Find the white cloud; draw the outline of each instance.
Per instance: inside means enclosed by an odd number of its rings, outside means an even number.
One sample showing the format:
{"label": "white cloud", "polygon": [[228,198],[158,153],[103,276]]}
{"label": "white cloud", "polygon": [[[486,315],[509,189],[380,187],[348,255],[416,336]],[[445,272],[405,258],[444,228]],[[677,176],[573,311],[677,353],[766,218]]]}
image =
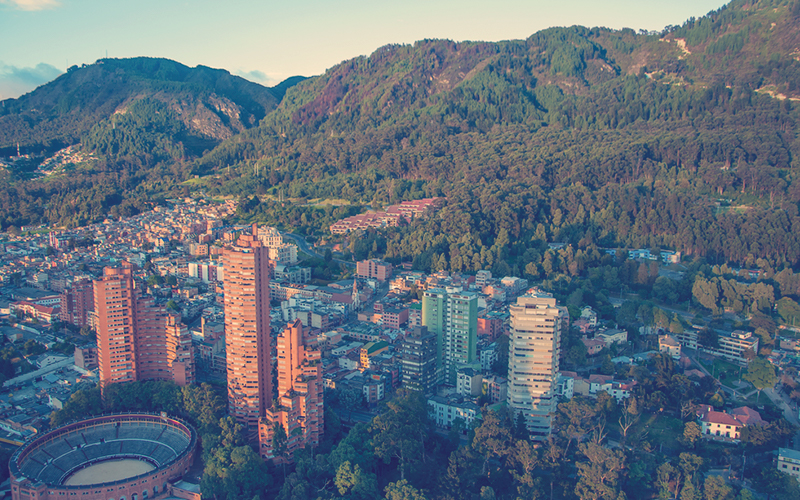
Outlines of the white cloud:
{"label": "white cloud", "polygon": [[280,75],[269,75],[259,70],[246,71],[239,69],[232,73],[247,80],[267,86],[273,86],[281,82]]}
{"label": "white cloud", "polygon": [[0,3],[8,5],[20,10],[30,11],[34,11],[50,9],[58,7],[62,4],[57,0],[0,0]]}
{"label": "white cloud", "polygon": [[44,63],[40,63],[33,67],[20,68],[12,65],[7,65],[0,61],[0,99],[15,98],[28,92],[43,84],[52,80],[64,72],[51,65]]}

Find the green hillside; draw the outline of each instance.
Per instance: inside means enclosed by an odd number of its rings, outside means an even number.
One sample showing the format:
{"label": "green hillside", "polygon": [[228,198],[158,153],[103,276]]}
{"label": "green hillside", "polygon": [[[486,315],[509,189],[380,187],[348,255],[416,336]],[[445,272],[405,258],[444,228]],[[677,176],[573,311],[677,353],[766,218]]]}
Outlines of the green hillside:
{"label": "green hillside", "polygon": [[[789,49],[798,43],[799,2],[735,2],[704,18],[654,34],[575,27],[547,29],[525,40],[499,43],[458,43],[430,40],[407,46],[386,46],[369,56],[348,61],[293,88],[275,112],[258,127],[224,143],[196,163],[194,174],[221,173],[208,179],[208,187],[226,194],[265,193],[272,189],[300,198],[340,197],[375,205],[422,194],[448,196],[448,206],[439,218],[388,237],[387,259],[422,259],[421,265],[457,270],[486,268],[500,261],[543,270],[542,252],[531,252],[537,241],[565,241],[588,250],[591,246],[666,247],[716,260],[751,263],[760,258],[794,264],[800,259],[797,210],[800,186],[795,182],[799,161],[797,54]],[[253,218],[266,218],[274,206],[262,199],[262,207],[249,202]],[[731,211],[720,206],[719,199],[745,208]],[[514,244],[496,244],[509,237]]]}
{"label": "green hillside", "polygon": [[[244,219],[267,221],[322,235],[335,214],[330,210],[275,206],[265,194],[304,198],[334,198],[375,205],[426,195],[447,195],[448,203],[440,216],[379,238],[379,252],[394,260],[416,258],[419,266],[469,271],[501,264],[534,276],[559,262],[545,263],[544,241],[567,241],[580,251],[579,269],[601,260],[596,247],[664,247],[715,260],[751,265],[758,259],[794,266],[800,259],[797,170],[800,166],[797,101],[800,97],[800,4],[796,0],[747,2],[737,0],[705,17],[655,33],[576,27],[547,29],[524,40],[490,43],[425,40],[412,45],[388,46],[333,67],[324,74],[274,91],[281,100],[274,110],[254,111],[216,133],[198,130],[182,108],[154,93],[134,103],[128,98],[124,114],[105,109],[104,116],[81,129],[81,144],[100,158],[82,176],[13,182],[0,193],[0,225],[39,222],[75,224],[133,210],[114,207],[188,189],[179,182],[197,175],[191,187],[213,193],[254,196],[239,214]],[[194,78],[164,77],[158,65],[143,65],[139,76],[126,76],[130,85],[167,79],[186,93]],[[106,71],[109,61],[77,71]],[[2,117],[7,123],[21,119],[19,113]],[[55,88],[49,102],[58,102]]]}

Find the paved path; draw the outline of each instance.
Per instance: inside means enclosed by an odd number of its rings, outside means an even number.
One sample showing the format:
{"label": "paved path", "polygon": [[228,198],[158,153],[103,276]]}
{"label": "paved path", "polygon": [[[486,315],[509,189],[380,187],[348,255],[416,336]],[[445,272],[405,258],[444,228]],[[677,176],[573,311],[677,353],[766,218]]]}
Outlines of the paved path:
{"label": "paved path", "polygon": [[793,409],[793,405],[786,401],[783,395],[778,393],[774,388],[769,388],[761,391],[770,398],[775,405],[783,409],[783,414],[785,419],[794,425],[800,426],[800,422],[798,419],[797,412]]}

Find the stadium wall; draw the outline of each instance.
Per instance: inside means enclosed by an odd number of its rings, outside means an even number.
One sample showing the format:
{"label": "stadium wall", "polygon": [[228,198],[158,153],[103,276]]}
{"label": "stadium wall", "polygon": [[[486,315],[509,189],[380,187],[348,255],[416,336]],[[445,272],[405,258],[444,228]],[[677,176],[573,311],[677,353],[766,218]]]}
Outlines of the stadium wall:
{"label": "stadium wall", "polygon": [[[9,463],[12,500],[152,500],[172,495],[172,484],[181,478],[192,467],[197,441],[196,431],[179,419],[157,415],[139,414],[122,414],[96,417],[65,425],[34,439],[15,452]],[[19,468],[19,464],[24,462],[26,456],[52,440],[67,436],[76,435],[81,429],[124,421],[158,422],[181,429],[191,436],[189,445],[173,460],[147,473],[126,479],[111,482],[77,486],[68,486],[60,484],[47,484],[38,480],[26,477]]]}

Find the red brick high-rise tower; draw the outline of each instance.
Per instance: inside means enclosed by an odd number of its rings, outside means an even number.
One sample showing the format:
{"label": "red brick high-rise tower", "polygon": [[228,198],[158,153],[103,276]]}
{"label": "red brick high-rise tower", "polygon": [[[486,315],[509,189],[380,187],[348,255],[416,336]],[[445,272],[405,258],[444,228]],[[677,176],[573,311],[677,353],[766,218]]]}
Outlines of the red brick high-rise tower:
{"label": "red brick high-rise tower", "polygon": [[105,387],[111,384],[136,381],[135,324],[135,316],[136,293],[134,289],[133,269],[131,264],[125,263],[122,268],[105,268],[103,277],[94,282],[94,302],[97,315],[97,332],[99,375],[101,386]]}
{"label": "red brick high-rise tower", "polygon": [[89,313],[94,309],[94,304],[93,283],[89,278],[76,281],[70,289],[64,290],[61,294],[61,310],[60,317],[61,321],[81,327],[87,326]]}
{"label": "red brick high-rise tower", "polygon": [[[324,425],[324,411],[321,352],[309,346],[300,319],[288,325],[278,337],[277,346],[278,398],[276,407],[268,409],[259,426],[259,451],[263,458],[272,460],[276,463],[291,462],[293,452],[308,445],[318,446]],[[277,424],[283,427],[285,440],[280,448],[276,448],[275,430]]]}
{"label": "red brick high-rise tower", "polygon": [[187,346],[185,327],[181,328],[179,317],[172,317],[169,326],[165,309],[157,305],[152,297],[143,294],[133,275],[134,266],[126,261],[121,268],[105,268],[103,277],[94,282],[94,302],[97,315],[98,360],[101,386],[106,387],[111,384],[147,380],[170,380],[182,385],[194,382],[193,355],[190,339]]}
{"label": "red brick high-rise tower", "polygon": [[228,399],[229,414],[238,422],[245,426],[249,435],[255,438],[258,431],[258,422],[272,402],[270,327],[270,299],[269,278],[270,274],[268,250],[258,239],[258,228],[254,224],[252,234],[242,234],[234,245],[224,249],[222,256],[224,267],[224,296]]}

